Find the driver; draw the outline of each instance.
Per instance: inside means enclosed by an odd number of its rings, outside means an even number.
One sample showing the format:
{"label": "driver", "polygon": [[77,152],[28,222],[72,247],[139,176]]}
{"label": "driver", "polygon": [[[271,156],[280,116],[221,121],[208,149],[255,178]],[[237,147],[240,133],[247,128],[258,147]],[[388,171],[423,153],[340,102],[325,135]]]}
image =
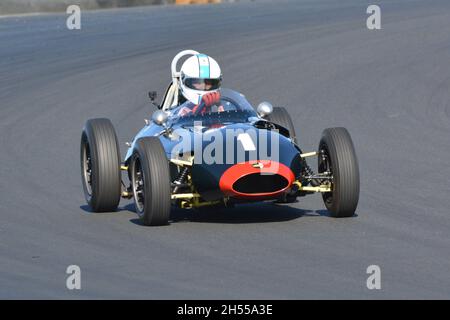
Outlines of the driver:
{"label": "driver", "polygon": [[[182,96],[187,100],[175,110],[175,114],[182,116],[198,113],[203,114],[210,111],[212,106],[220,103],[220,94],[219,90],[221,85],[222,77],[220,68],[216,60],[204,54],[197,54],[187,59],[183,64],[181,68],[180,89]],[[223,106],[218,106],[217,112],[223,111]]]}

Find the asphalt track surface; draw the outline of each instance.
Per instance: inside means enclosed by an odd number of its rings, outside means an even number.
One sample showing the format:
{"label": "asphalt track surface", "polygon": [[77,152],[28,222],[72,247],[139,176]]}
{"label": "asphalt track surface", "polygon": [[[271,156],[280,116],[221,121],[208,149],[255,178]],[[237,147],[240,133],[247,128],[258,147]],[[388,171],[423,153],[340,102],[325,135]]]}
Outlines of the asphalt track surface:
{"label": "asphalt track surface", "polygon": [[[82,13],[82,31],[68,31],[65,26],[66,15],[49,15],[0,19],[0,298],[102,298],[199,299],[406,298],[450,298],[450,184],[450,1],[376,1],[382,7],[382,30],[371,31],[366,28],[368,2],[359,0],[339,1],[308,1],[268,3],[259,1],[206,6],[175,7],[163,6]],[[346,126],[353,137],[361,171],[361,195],[356,217],[338,220],[328,216],[319,194],[307,197],[292,205],[247,205],[225,212],[174,211],[170,226],[153,228],[140,225],[131,202],[122,200],[119,212],[97,214],[88,211],[82,194],[79,164],[79,142],[82,125],[90,117],[109,117],[116,127],[124,156],[125,144],[142,126],[153,110],[146,97],[147,90],[157,90],[161,95],[170,79],[169,67],[173,55],[188,47],[214,56],[223,68],[224,86],[241,90],[254,105],[265,99],[288,109],[294,120],[301,145],[306,150],[315,150],[324,127]],[[81,267],[82,290],[66,290],[66,267],[73,264]],[[381,269],[381,290],[366,289],[366,267],[377,264]]]}

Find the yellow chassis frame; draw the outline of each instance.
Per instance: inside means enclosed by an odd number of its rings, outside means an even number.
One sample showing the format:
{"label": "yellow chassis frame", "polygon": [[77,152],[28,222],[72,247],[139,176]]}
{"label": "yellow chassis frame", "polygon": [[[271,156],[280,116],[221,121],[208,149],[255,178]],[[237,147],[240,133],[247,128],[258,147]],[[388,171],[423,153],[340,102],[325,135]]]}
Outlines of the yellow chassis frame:
{"label": "yellow chassis frame", "polygon": [[[191,192],[189,193],[172,194],[171,197],[172,200],[180,200],[178,203],[181,208],[189,208],[206,206],[215,205],[223,202],[221,200],[213,201],[200,201],[201,196],[197,192],[196,193],[191,183]],[[322,185],[314,187],[312,186],[303,186],[300,181],[295,180],[292,185],[296,185],[299,191],[322,193],[328,192],[332,191],[330,185]],[[192,166],[193,162],[193,158],[185,160],[179,159],[170,159],[170,162],[180,167]],[[317,156],[319,152],[310,152],[308,153],[304,153],[299,156],[302,158]],[[132,193],[126,191],[122,191],[122,198],[132,198]],[[128,166],[121,165],[120,169],[123,171],[128,171]],[[191,182],[191,178],[188,174],[188,181]],[[225,204],[228,200],[228,198],[224,198]]]}

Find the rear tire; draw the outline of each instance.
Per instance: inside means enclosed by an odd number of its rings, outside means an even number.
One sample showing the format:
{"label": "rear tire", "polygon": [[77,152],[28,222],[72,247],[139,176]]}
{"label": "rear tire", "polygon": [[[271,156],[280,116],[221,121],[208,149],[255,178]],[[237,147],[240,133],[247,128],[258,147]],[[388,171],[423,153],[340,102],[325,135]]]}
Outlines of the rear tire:
{"label": "rear tire", "polygon": [[156,226],[168,224],[171,208],[171,195],[169,163],[163,147],[157,137],[145,137],[140,139],[136,142],[130,168],[131,178],[131,182],[136,210],[143,224],[149,226]]}
{"label": "rear tire", "polygon": [[358,161],[355,153],[354,146],[348,131],[344,128],[330,128],[324,130],[319,145],[318,169],[319,174],[330,170],[333,177],[332,186],[332,192],[322,194],[325,205],[333,217],[350,217],[354,215],[358,203],[360,186]]}
{"label": "rear tire", "polygon": [[121,191],[120,154],[116,133],[110,120],[102,118],[88,120],[84,126],[81,138],[80,155],[82,183],[85,198],[92,211],[97,212],[116,211],[120,201]]}
{"label": "rear tire", "polygon": [[[273,111],[267,118],[268,120],[285,128],[289,131],[290,138],[297,144],[297,140],[294,126],[291,118],[287,110],[283,107],[273,107]],[[286,193],[279,197],[279,199],[275,202],[282,203],[295,203],[297,200],[297,196],[294,194],[288,194]]]}
{"label": "rear tire", "polygon": [[291,118],[289,114],[285,108],[283,107],[273,107],[273,112],[266,119],[285,128],[289,130],[290,138],[295,142],[293,143],[297,144],[297,140],[294,126]]}

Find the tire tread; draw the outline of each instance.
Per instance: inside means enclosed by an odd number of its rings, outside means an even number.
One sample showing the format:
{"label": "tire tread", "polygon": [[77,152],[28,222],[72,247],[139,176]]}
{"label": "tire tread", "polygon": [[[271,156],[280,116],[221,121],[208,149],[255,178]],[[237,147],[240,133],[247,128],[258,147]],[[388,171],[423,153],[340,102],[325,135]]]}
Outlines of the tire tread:
{"label": "tire tread", "polygon": [[342,127],[325,129],[322,136],[321,143],[327,146],[333,170],[333,175],[334,179],[333,184],[333,200],[331,205],[327,205],[327,209],[331,211],[332,215],[336,217],[349,217],[354,215],[359,199],[359,191],[360,187],[359,178],[359,167],[353,144],[350,135],[346,129]]}
{"label": "tire tread", "polygon": [[118,205],[120,201],[121,191],[120,154],[117,138],[113,125],[109,119],[101,118],[87,120],[84,127],[82,137],[85,136],[91,151],[91,158],[93,170],[92,194],[90,197],[85,190],[86,199],[89,205],[94,212],[105,212],[117,210]]}

